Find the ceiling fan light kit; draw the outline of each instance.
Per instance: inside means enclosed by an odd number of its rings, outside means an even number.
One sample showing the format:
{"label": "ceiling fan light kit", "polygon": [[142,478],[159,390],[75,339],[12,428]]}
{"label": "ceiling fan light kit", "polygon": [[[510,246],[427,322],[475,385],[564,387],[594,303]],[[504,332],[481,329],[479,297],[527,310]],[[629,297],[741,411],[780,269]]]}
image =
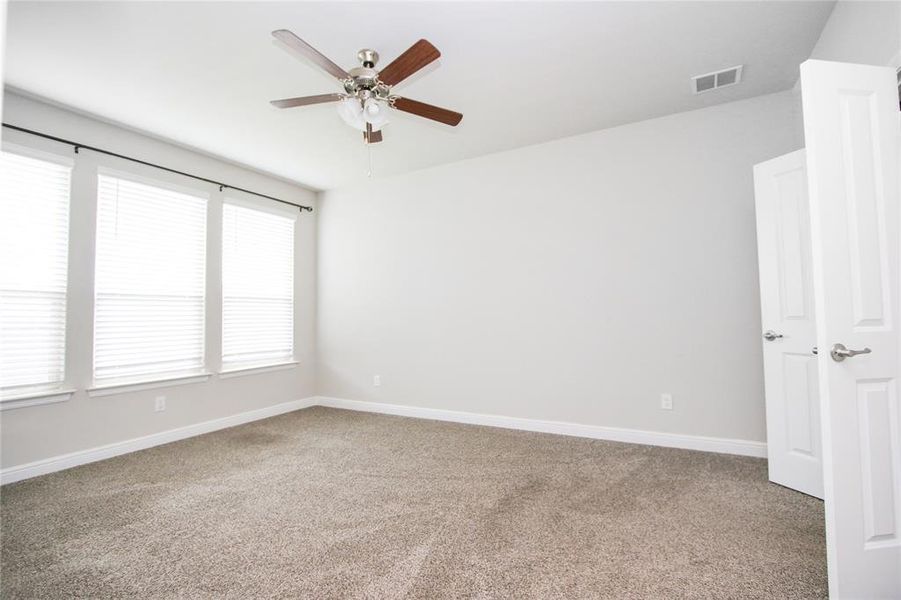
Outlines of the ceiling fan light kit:
{"label": "ceiling fan light kit", "polygon": [[364,142],[368,144],[382,142],[381,130],[388,122],[388,108],[395,109],[455,127],[462,120],[462,114],[439,107],[405,98],[392,94],[392,87],[403,81],[438,58],[441,54],[432,44],[422,38],[382,70],[375,69],[380,57],[376,51],[369,49],[360,50],[356,55],[361,65],[346,71],[290,31],[282,29],[273,32],[274,37],[285,44],[293,53],[312,62],[336,78],[343,88],[345,93],[325,94],[271,101],[272,105],[278,108],[286,108],[331,102],[339,102],[337,108],[339,116],[350,126],[362,131]]}

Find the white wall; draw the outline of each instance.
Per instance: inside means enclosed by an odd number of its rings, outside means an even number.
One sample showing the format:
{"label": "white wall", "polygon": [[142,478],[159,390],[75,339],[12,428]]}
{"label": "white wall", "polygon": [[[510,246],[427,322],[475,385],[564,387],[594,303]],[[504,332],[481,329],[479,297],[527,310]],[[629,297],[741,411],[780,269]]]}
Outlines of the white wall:
{"label": "white wall", "polygon": [[[197,188],[210,194],[208,273],[219,270],[221,197],[218,187],[84,150],[77,155],[72,178],[67,363],[67,383],[78,390],[72,399],[62,403],[5,410],[0,414],[0,451],[3,468],[138,437],[314,395],[315,391],[316,245],[316,212],[300,214],[297,221],[295,272],[296,297],[295,344],[299,366],[291,369],[219,380],[215,375],[208,382],[91,398],[83,391],[91,385],[93,269],[96,169],[103,166]],[[314,192],[210,157],[12,93],[5,95],[3,121],[109,150],[303,204],[315,204]],[[208,276],[207,323],[207,367],[214,372],[218,369],[221,311],[215,279]],[[71,147],[3,129],[4,141],[73,156]],[[167,411],[153,412],[154,396],[167,396]]]}
{"label": "white wall", "polygon": [[[790,91],[629,125],[371,182],[322,194],[319,219],[319,395],[520,417],[760,441],[765,438],[752,164],[793,150],[798,113]],[[675,408],[670,413],[659,409],[659,393],[672,392]],[[371,385],[374,374],[382,375],[381,388]]]}
{"label": "white wall", "polygon": [[896,0],[886,1],[868,1],[842,0],[837,3],[812,52],[810,58],[823,60],[869,64],[883,66],[890,65],[892,60],[901,50],[901,2]]}

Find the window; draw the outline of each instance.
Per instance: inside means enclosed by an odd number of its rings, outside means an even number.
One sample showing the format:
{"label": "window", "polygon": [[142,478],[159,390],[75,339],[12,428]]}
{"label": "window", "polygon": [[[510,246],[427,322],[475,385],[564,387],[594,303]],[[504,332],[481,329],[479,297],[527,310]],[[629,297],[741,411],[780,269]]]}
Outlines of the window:
{"label": "window", "polygon": [[223,371],[292,362],[294,358],[293,314],[294,310],[294,218],[247,207],[227,201],[223,209],[223,236],[222,275],[223,297]]}
{"label": "window", "polygon": [[4,151],[0,155],[0,272],[0,392],[5,397],[58,388],[65,378],[65,341],[70,172],[71,166]]}
{"label": "window", "polygon": [[203,369],[206,247],[206,198],[106,175],[98,177],[98,202],[95,279],[94,380],[145,381],[200,373]]}

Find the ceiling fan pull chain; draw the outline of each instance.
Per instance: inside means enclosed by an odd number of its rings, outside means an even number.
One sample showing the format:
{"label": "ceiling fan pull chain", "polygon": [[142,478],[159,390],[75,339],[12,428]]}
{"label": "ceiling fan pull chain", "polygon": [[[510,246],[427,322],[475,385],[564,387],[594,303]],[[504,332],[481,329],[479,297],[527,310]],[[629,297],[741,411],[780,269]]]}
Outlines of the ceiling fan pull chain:
{"label": "ceiling fan pull chain", "polygon": [[372,144],[367,141],[367,151],[368,167],[367,178],[371,178],[372,173],[371,154],[371,145]]}

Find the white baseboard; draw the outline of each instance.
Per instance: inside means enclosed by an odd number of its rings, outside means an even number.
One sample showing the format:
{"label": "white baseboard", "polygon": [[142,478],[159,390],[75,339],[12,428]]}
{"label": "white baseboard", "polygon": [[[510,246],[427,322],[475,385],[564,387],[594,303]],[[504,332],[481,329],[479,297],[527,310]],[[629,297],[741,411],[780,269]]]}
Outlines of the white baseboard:
{"label": "white baseboard", "polygon": [[668,433],[561,422],[474,413],[326,397],[315,397],[315,405],[359,411],[504,428],[622,442],[766,458],[767,448],[764,442]]}
{"label": "white baseboard", "polygon": [[470,424],[639,444],[766,458],[766,444],[762,442],[667,433],[494,415],[316,396],[288,402],[98,447],[7,468],[0,471],[0,484],[6,484],[82,465],[274,416],[318,405],[328,407],[358,411]]}
{"label": "white baseboard", "polygon": [[315,405],[317,399],[312,397],[291,401],[233,415],[106,445],[7,468],[0,471],[0,484],[6,484],[46,474],[148,448],[259,420],[305,408]]}

